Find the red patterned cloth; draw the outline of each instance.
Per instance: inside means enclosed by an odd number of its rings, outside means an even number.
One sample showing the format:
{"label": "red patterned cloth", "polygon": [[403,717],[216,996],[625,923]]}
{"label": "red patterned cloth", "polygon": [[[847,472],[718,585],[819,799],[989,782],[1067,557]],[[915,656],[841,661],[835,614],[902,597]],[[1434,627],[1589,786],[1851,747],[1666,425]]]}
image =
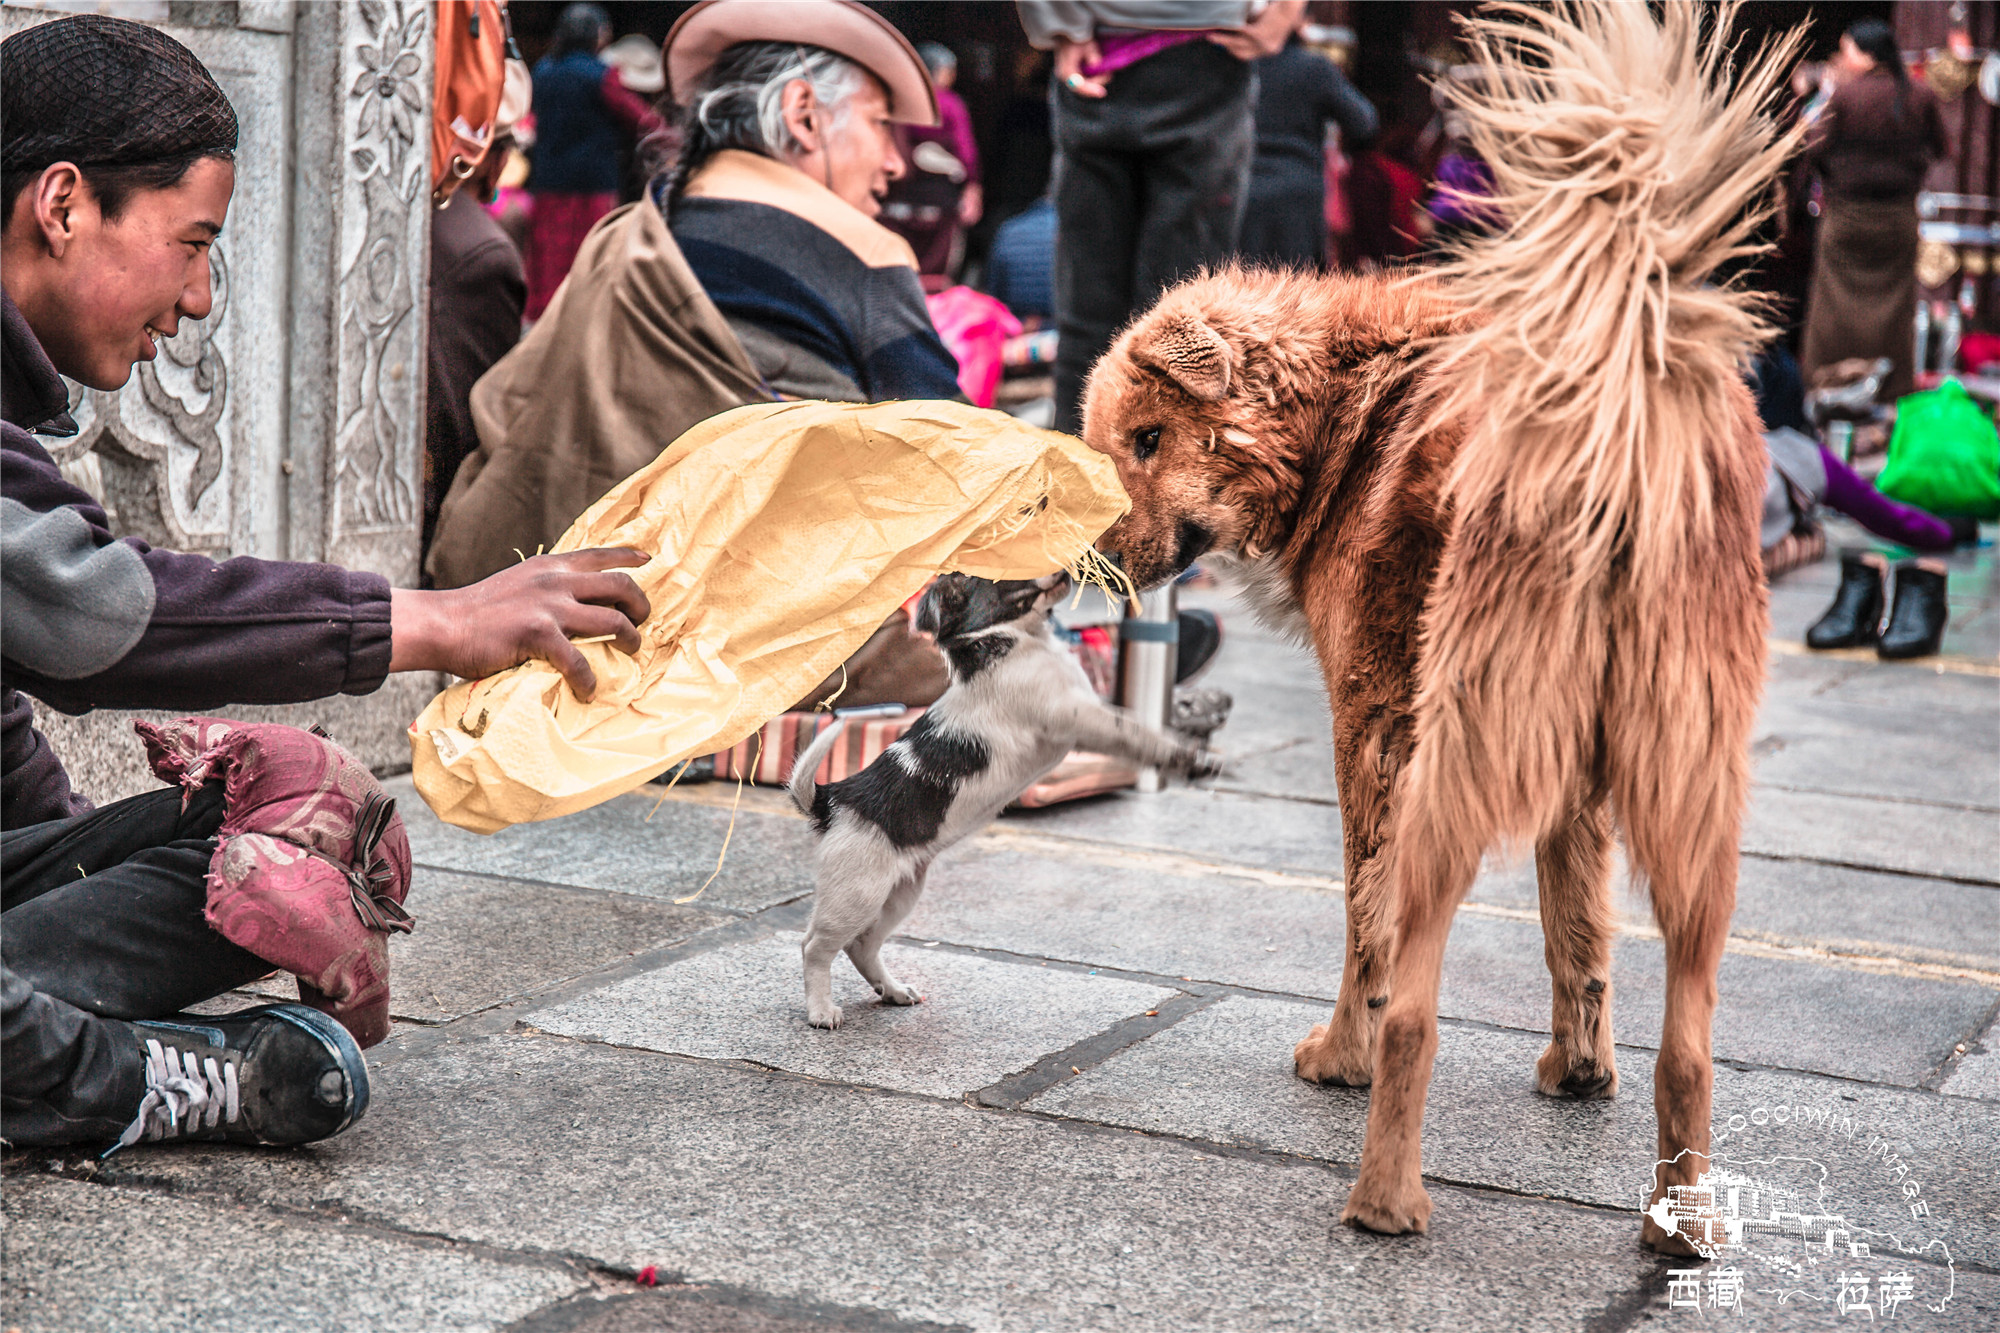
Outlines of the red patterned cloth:
{"label": "red patterned cloth", "polygon": [[[764,728],[733,747],[714,756],[714,772],[717,779],[743,779],[760,785],[783,785],[789,781],[795,760],[834,719],[832,711],[785,713],[767,723]],[[894,717],[854,718],[820,764],[814,779],[819,784],[841,781],[858,773],[913,726],[924,710],[919,707]]]}
{"label": "red patterned cloth", "polygon": [[527,302],[524,315],[527,320],[539,320],[573,265],[585,237],[599,221],[619,204],[616,192],[581,194],[557,192],[532,192],[533,208],[524,261],[527,284]]}
{"label": "red patterned cloth", "polygon": [[283,725],[242,723],[210,718],[183,718],[162,726],[136,721],[155,775],[192,793],[208,781],[223,781],[225,812],[208,876],[206,920],[222,936],[297,977],[301,1000],[340,1021],[364,1048],[389,1034],[388,932],[412,928],[403,906],[411,880],[410,851],[402,821],[372,773],[344,749],[314,733]]}

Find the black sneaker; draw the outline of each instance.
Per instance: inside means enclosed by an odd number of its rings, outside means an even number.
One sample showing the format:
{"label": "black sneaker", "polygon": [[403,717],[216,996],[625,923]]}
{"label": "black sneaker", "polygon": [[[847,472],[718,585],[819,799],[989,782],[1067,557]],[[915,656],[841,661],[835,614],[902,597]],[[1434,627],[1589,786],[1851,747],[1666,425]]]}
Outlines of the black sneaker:
{"label": "black sneaker", "polygon": [[134,1119],[108,1154],[139,1141],[212,1141],[281,1146],[314,1142],[341,1132],[364,1116],[370,1096],[366,1067],[357,1044],[338,1022],[317,1010],[299,1004],[277,1004],[217,1016],[177,1015],[169,1019],[133,1023],[145,1063],[146,1092]]}

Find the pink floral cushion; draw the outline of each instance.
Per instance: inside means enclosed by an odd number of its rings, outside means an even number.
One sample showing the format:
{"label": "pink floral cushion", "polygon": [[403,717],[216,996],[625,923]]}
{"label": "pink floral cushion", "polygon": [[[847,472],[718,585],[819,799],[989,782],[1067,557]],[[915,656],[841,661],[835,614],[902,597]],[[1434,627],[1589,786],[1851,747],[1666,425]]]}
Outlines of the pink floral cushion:
{"label": "pink floral cushion", "polygon": [[402,907],[410,883],[410,853],[405,830],[392,802],[367,768],[327,737],[291,726],[184,717],[163,726],[136,721],[155,775],[192,793],[208,781],[223,781],[225,814],[208,875],[206,919],[222,936],[297,977],[301,1000],[340,1021],[364,1048],[389,1034],[388,931],[411,929],[412,920]]}

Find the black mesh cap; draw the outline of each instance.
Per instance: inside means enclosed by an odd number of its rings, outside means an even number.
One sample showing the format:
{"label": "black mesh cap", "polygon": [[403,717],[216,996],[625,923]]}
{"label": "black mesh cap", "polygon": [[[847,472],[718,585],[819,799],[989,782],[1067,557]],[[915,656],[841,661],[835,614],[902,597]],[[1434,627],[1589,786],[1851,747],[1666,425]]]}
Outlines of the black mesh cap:
{"label": "black mesh cap", "polygon": [[0,43],[0,168],[8,176],[67,160],[84,167],[129,166],[187,156],[233,152],[238,142],[238,120],[226,96],[200,61],[176,39],[143,24],[100,15],[78,15],[23,29]]}

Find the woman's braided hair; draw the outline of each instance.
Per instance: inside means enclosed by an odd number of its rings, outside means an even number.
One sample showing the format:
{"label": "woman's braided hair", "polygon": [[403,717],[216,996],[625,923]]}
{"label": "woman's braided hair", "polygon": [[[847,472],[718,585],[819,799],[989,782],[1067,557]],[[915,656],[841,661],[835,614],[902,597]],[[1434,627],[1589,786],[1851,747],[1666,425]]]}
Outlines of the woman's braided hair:
{"label": "woman's braided hair", "polygon": [[869,76],[860,65],[821,47],[781,42],[756,41],[735,44],[724,51],[704,79],[693,101],[677,113],[683,142],[673,163],[655,176],[655,196],[669,217],[693,175],[719,150],[738,149],[781,161],[804,149],[783,122],[782,101],[785,86],[795,80],[805,79],[834,126],[845,119],[853,95]]}

